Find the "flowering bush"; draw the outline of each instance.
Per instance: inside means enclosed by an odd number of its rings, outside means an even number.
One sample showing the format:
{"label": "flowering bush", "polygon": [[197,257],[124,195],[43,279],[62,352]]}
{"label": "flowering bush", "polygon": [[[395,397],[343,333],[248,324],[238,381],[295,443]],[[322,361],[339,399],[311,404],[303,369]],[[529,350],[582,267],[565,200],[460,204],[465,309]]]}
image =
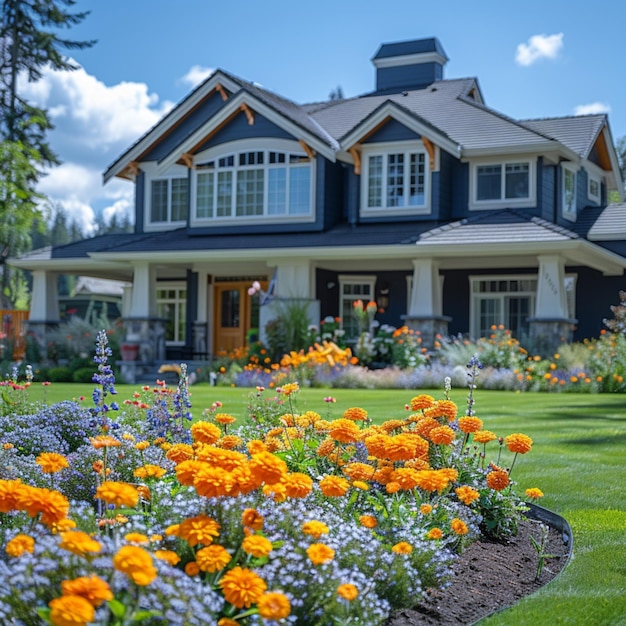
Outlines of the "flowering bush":
{"label": "flowering bush", "polygon": [[[362,407],[350,407],[339,417],[332,416],[332,398],[328,398],[326,415],[297,411],[298,382],[286,383],[269,399],[261,387],[252,393],[250,419],[240,424],[217,402],[189,427],[185,371],[175,391],[142,389],[119,413],[110,399],[116,390],[107,361],[106,334],[98,336],[95,408],[83,413],[69,406],[47,408],[50,434],[27,444],[23,439],[34,435],[17,427],[3,431],[0,470],[0,617],[1,623],[48,623],[58,626],[144,624],[217,624],[221,626],[264,624],[383,624],[392,610],[414,604],[427,587],[444,586],[455,554],[482,534],[502,539],[513,535],[525,503],[514,493],[511,473],[517,457],[531,450],[532,440],[520,432],[501,437],[486,429],[475,413],[473,393],[480,366],[476,360],[468,368],[469,403],[463,416],[448,395],[449,381],[442,401],[424,394],[408,399],[406,419],[375,422]],[[61,421],[66,411],[78,411],[77,419]],[[46,417],[34,421],[46,431]],[[526,497],[540,497],[535,488]]]}

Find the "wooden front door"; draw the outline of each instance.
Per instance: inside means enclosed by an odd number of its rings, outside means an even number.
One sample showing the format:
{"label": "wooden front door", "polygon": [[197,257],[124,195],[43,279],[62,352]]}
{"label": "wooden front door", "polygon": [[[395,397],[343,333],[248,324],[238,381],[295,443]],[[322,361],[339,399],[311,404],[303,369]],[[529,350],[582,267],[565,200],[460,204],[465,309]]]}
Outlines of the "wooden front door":
{"label": "wooden front door", "polygon": [[214,290],[215,298],[215,310],[214,314],[215,326],[214,348],[216,353],[226,351],[228,352],[245,344],[245,336],[250,324],[249,317],[249,297],[247,291],[249,284],[245,283],[217,283]]}

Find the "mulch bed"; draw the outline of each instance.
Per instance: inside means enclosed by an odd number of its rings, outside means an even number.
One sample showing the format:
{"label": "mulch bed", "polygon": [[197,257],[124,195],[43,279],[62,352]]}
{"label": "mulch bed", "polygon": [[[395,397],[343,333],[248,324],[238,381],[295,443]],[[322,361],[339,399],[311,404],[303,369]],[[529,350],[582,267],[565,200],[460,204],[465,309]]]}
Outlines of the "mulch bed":
{"label": "mulch bed", "polygon": [[545,553],[559,555],[555,558],[546,559],[541,576],[537,579],[538,554],[531,541],[530,536],[540,541],[541,535],[540,522],[530,519],[525,519],[520,523],[518,535],[505,543],[481,540],[473,544],[464,551],[454,566],[454,574],[450,585],[442,590],[429,590],[425,598],[415,608],[398,611],[387,621],[386,626],[447,625],[469,625],[498,610],[510,606],[520,599],[532,593],[553,579],[567,563],[569,548],[564,542],[562,532],[550,527]]}

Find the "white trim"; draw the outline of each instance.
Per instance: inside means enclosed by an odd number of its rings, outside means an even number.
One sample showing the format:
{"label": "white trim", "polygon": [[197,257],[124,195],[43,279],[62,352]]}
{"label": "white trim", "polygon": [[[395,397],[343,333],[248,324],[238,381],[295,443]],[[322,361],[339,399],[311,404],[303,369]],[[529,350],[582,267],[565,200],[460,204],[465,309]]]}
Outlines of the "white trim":
{"label": "white trim", "polygon": [[[577,174],[578,170],[569,163],[563,162],[561,165],[561,190],[560,199],[561,211],[563,218],[574,223],[577,217],[577,185],[578,179]],[[573,176],[573,208],[570,209],[566,207],[566,191],[565,184],[567,172]]]}
{"label": "white trim", "polygon": [[[338,280],[339,284],[338,295],[339,300],[338,305],[338,311],[341,318],[341,328],[344,329],[343,305],[345,301],[350,300],[354,302],[361,299],[365,307],[369,301],[373,301],[375,297],[375,288],[377,277],[376,275],[342,274],[338,274]],[[353,298],[345,297],[343,291],[345,285],[356,285],[354,284],[368,285],[371,291],[370,292],[371,297],[366,301],[362,295],[357,295]],[[355,337],[350,337],[347,339],[357,339],[358,335]]]}
{"label": "white trim", "polygon": [[[188,171],[184,166],[176,165],[159,175],[158,176],[155,162],[145,163],[144,190],[144,205],[143,209],[144,219],[144,230],[147,232],[155,232],[167,230],[173,230],[187,225],[187,219],[171,221],[171,179],[185,179],[188,183]],[[152,183],[161,180],[168,180],[168,205],[167,207],[168,219],[161,221],[152,221]],[[188,204],[190,194],[188,188]]]}
{"label": "white trim", "polygon": [[[175,337],[178,333],[180,318],[180,312],[179,307],[183,302],[185,309],[183,323],[186,331],[187,322],[186,317],[186,311],[189,300],[188,286],[185,280],[172,280],[168,281],[157,281],[155,284],[155,297],[157,312],[159,309],[159,305],[165,303],[174,305],[174,325]],[[176,295],[174,299],[164,298],[158,298],[158,292],[162,290],[172,290],[176,291]],[[171,346],[180,346],[185,345],[185,337],[180,338],[173,340],[166,340],[166,345]],[[184,299],[180,295],[180,291],[186,291]]]}
{"label": "white trim", "polygon": [[[469,191],[469,210],[499,209],[506,208],[521,208],[534,207],[536,204],[536,174],[537,162],[536,158],[529,158],[526,156],[519,158],[481,159],[470,162]],[[478,167],[501,165],[501,193],[500,198],[491,200],[477,200],[478,183],[477,183]],[[528,175],[528,181],[529,197],[523,198],[505,198],[506,174],[505,167],[512,164],[526,164],[529,166]]]}
{"label": "white trim", "polygon": [[398,55],[391,57],[373,58],[372,61],[377,69],[428,63],[432,62],[444,65],[448,61],[447,57],[435,51],[428,51],[430,52],[417,53],[402,55]]}
{"label": "white trim", "polygon": [[[601,188],[602,184],[600,178],[594,175],[588,170],[587,173],[587,193],[588,199],[594,202],[599,205],[601,204]],[[597,193],[592,192],[592,183],[595,183],[597,186]]]}

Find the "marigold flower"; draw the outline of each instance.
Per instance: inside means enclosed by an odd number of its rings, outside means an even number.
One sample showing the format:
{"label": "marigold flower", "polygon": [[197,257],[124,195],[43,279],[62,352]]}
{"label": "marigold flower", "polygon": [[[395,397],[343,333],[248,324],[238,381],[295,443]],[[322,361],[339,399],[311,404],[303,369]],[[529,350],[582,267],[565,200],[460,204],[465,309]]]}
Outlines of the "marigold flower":
{"label": "marigold flower", "polygon": [[296,381],[292,383],[288,383],[280,387],[277,391],[283,395],[288,396],[293,394],[299,391],[299,385]]}
{"label": "marigold flower", "polygon": [[105,447],[117,447],[121,445],[121,442],[113,437],[108,435],[101,435],[90,438],[90,442],[95,449],[99,449]]}
{"label": "marigold flower", "polygon": [[187,444],[178,443],[173,445],[166,453],[166,457],[177,465],[183,461],[191,459],[194,457],[194,453],[193,449],[191,445]]}
{"label": "marigold flower", "polygon": [[179,555],[175,552],[170,550],[156,550],[154,553],[155,558],[162,560],[173,566],[177,565],[181,559]]}
{"label": "marigold flower", "polygon": [[[208,497],[219,497],[229,495],[233,487],[233,478],[230,472],[220,467],[213,466],[208,463],[201,463],[193,478],[193,485],[200,496]],[[177,467],[177,475],[179,469],[183,463]]]}
{"label": "marigold flower", "polygon": [[414,431],[418,434],[423,437],[428,437],[430,431],[441,426],[441,424],[435,419],[431,417],[423,417],[415,423],[415,427]]}
{"label": "marigold flower", "polygon": [[356,423],[348,419],[341,418],[331,422],[329,432],[331,438],[342,443],[352,443],[357,441],[359,433],[359,428]]}
{"label": "marigold flower", "polygon": [[144,451],[150,447],[150,442],[148,441],[140,441],[142,442],[137,442],[133,447],[139,451]]}
{"label": "marigold flower", "polygon": [[242,516],[242,521],[243,525],[257,531],[263,529],[264,518],[256,509],[248,508],[243,511]]}
{"label": "marigold flower", "polygon": [[449,482],[453,479],[451,474],[449,474],[443,470],[417,470],[414,476],[417,486],[421,489],[432,492],[436,491],[440,492],[448,486]]}
{"label": "marigold flower", "polygon": [[211,422],[203,421],[196,421],[191,427],[191,433],[193,440],[199,442],[211,445],[218,441],[222,434],[220,428]]}
{"label": "marigold flower", "polygon": [[337,588],[337,594],[344,599],[348,601],[352,601],[358,597],[358,588],[354,585],[350,583],[344,583]]}
{"label": "marigold flower", "polygon": [[442,538],[443,536],[443,532],[440,528],[434,527],[436,528],[433,528],[428,532],[426,536],[428,539],[437,540]]}
{"label": "marigold flower", "polygon": [[101,544],[86,533],[82,531],[72,531],[61,532],[61,541],[59,545],[61,548],[80,556],[84,555],[86,553],[96,553],[100,552],[102,548]]}
{"label": "marigold flower", "polygon": [[113,565],[115,569],[125,574],[138,586],[148,586],[157,576],[157,572],[153,564],[152,557],[149,552],[142,548],[137,546],[124,546],[113,556]]}
{"label": "marigold flower", "polygon": [[455,489],[455,492],[460,501],[469,506],[471,503],[480,497],[480,493],[475,489],[469,486],[464,485]]}
{"label": "marigold flower", "polygon": [[426,504],[420,504],[420,513],[426,515],[431,513],[433,509],[432,505],[424,503]]}
{"label": "marigold flower", "polygon": [[500,491],[504,489],[508,486],[510,481],[508,473],[505,470],[500,469],[489,472],[486,477],[486,482],[488,487],[496,491]]}
{"label": "marigold flower", "polygon": [[480,418],[473,416],[461,416],[458,421],[459,428],[462,432],[467,433],[473,433],[481,430],[483,426],[483,422]]}
{"label": "marigold flower", "polygon": [[92,575],[81,577],[71,580],[66,580],[61,582],[61,587],[63,596],[69,596],[73,595],[82,597],[95,607],[101,606],[104,602],[112,600],[114,596],[107,582],[93,573]]}
{"label": "marigold flower", "polygon": [[247,442],[246,446],[247,452],[251,455],[261,452],[267,451],[266,445],[263,441],[259,440],[252,440]]}
{"label": "marigold flower", "polygon": [[219,413],[215,415],[215,421],[223,425],[228,425],[233,423],[237,420],[236,419],[235,417],[229,414],[225,413]]}
{"label": "marigold flower", "polygon": [[104,481],[97,489],[94,497],[103,500],[108,504],[112,504],[118,507],[135,507],[139,500],[139,494],[136,487],[127,483],[111,481]]}
{"label": "marigold flower", "polygon": [[524,434],[519,433],[515,433],[505,437],[505,443],[509,450],[514,453],[524,454],[530,450],[534,441],[531,438]]}
{"label": "marigold flower", "polygon": [[34,538],[28,535],[23,534],[19,534],[6,543],[5,552],[10,556],[15,557],[19,557],[26,552],[33,553],[35,544]]}
{"label": "marigold flower", "polygon": [[417,434],[410,434],[399,434],[389,437],[385,443],[385,456],[392,461],[405,461],[410,460],[416,457],[425,457],[428,453],[429,445],[427,441]]}
{"label": "marigold flower", "polygon": [[343,418],[353,421],[363,421],[367,420],[368,416],[368,412],[366,410],[359,407],[350,407],[343,412]]}
{"label": "marigold flower", "polygon": [[285,618],[289,616],[291,612],[291,607],[289,599],[283,593],[277,592],[269,592],[261,596],[257,602],[257,607],[259,614],[263,619],[268,620],[277,621]]}
{"label": "marigold flower", "polygon": [[362,526],[372,529],[376,527],[378,522],[375,516],[369,515],[359,515],[359,521]]}
{"label": "marigold flower", "polygon": [[212,543],[214,538],[219,535],[220,528],[220,524],[210,517],[206,515],[199,515],[182,521],[178,526],[177,536],[187,541],[191,547],[199,544],[208,545]]}
{"label": "marigold flower", "polygon": [[536,499],[540,498],[544,496],[544,494],[540,489],[536,488],[529,488],[525,490],[525,493],[527,497],[532,499]]}
{"label": "marigold flower", "polygon": [[468,528],[465,522],[457,518],[453,518],[450,522],[452,531],[457,535],[464,535],[468,533]]}
{"label": "marigold flower", "polygon": [[451,444],[455,437],[455,433],[453,429],[448,426],[438,426],[440,427],[434,428],[430,431],[428,436],[433,443],[439,445],[447,445]]}
{"label": "marigold flower", "polygon": [[303,523],[301,529],[303,533],[311,536],[318,540],[323,534],[328,534],[329,530],[328,526],[324,523],[320,521],[314,520]]}
{"label": "marigold flower", "polygon": [[206,466],[204,462],[192,459],[187,460],[183,460],[178,463],[175,469],[177,478],[181,485],[189,486],[193,485],[196,475],[200,469]]}
{"label": "marigold flower", "polygon": [[314,565],[321,565],[334,559],[335,554],[335,550],[322,543],[314,543],[309,546],[306,551],[309,558]]}
{"label": "marigold flower", "polygon": [[15,496],[16,500],[15,502],[16,508],[26,511],[31,518],[41,515],[40,519],[43,524],[50,526],[66,518],[69,511],[69,501],[63,494],[55,490],[33,487],[24,486],[17,490]]}
{"label": "marigold flower", "polygon": [[341,468],[343,473],[351,480],[370,480],[373,478],[376,468],[369,464],[358,462],[353,462],[347,464]]}
{"label": "marigold flower", "polygon": [[294,498],[304,498],[311,492],[313,483],[312,478],[304,473],[296,472],[287,475],[282,482],[285,487],[287,497]]}
{"label": "marigold flower", "polygon": [[55,473],[65,468],[69,467],[69,463],[66,457],[60,454],[43,452],[36,459],[36,463],[41,466],[42,472],[47,473]]}
{"label": "marigold flower", "polygon": [[136,532],[130,532],[132,533],[127,533],[124,537],[125,540],[130,543],[135,543],[140,544],[149,543],[149,538],[145,534]]}
{"label": "marigold flower", "polygon": [[197,562],[195,561],[190,561],[185,565],[184,570],[187,575],[191,577],[196,576],[198,575],[200,571],[201,571]]}
{"label": "marigold flower", "polygon": [[410,543],[402,541],[396,544],[391,548],[392,552],[399,554],[409,554],[413,551],[413,547]]}
{"label": "marigold flower", "polygon": [[480,430],[473,433],[473,442],[481,444],[479,443],[485,444],[489,442],[497,439],[497,435],[491,431],[487,430]]}
{"label": "marigold flower", "polygon": [[231,554],[222,545],[213,544],[200,549],[196,554],[196,562],[199,570],[212,573],[224,569],[232,559]]}
{"label": "marigold flower", "polygon": [[435,404],[435,399],[431,395],[421,394],[411,399],[410,403],[410,407],[412,411],[417,411],[429,408]]}
{"label": "marigold flower", "polygon": [[49,602],[50,611],[49,618],[53,626],[85,626],[94,620],[95,616],[95,610],[92,604],[87,600],[81,596],[75,595],[64,595]]}
{"label": "marigold flower", "polygon": [[262,452],[252,455],[249,463],[251,471],[262,481],[269,485],[280,482],[288,472],[287,464],[283,460],[269,452]]}
{"label": "marigold flower", "polygon": [[331,455],[335,451],[336,447],[335,441],[331,438],[327,438],[321,442],[316,451],[316,454],[321,457],[327,457]]}
{"label": "marigold flower", "polygon": [[267,556],[272,551],[273,547],[271,541],[264,536],[255,534],[244,538],[242,542],[242,549],[248,554],[254,557],[259,558]]}
{"label": "marigold flower", "polygon": [[264,580],[254,572],[249,569],[236,566],[227,572],[222,578],[219,583],[226,601],[238,608],[248,608],[253,604],[257,603],[261,596],[265,593],[267,586]]}
{"label": "marigold flower", "polygon": [[151,464],[147,464],[134,470],[134,476],[138,478],[144,479],[155,478],[159,478],[163,477],[166,473],[166,469],[156,465]]}
{"label": "marigold flower", "polygon": [[241,623],[235,620],[231,619],[227,617],[223,617],[218,620],[217,625],[218,626],[239,626],[242,624]]}
{"label": "marigold flower", "polygon": [[342,477],[334,476],[326,476],[319,483],[323,495],[327,497],[337,497],[345,495],[351,485],[348,480]]}

